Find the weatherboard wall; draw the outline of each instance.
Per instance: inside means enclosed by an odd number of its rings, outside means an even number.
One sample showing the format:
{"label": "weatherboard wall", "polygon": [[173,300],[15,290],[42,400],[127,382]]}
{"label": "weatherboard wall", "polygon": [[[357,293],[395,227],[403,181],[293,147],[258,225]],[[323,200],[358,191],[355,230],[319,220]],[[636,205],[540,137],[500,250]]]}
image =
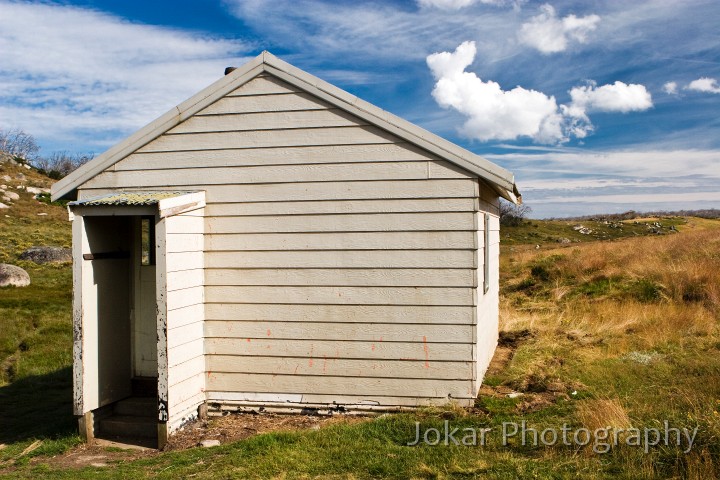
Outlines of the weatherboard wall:
{"label": "weatherboard wall", "polygon": [[204,334],[203,322],[205,317],[204,240],[205,221],[204,216],[205,209],[200,209],[174,216],[169,216],[164,219],[166,284],[167,288],[167,398],[169,431],[173,431],[180,425],[197,416],[197,407],[205,401],[205,377]]}
{"label": "weatherboard wall", "polygon": [[[477,177],[351,115],[268,75],[252,80],[83,184],[79,190],[80,198],[120,190],[184,189],[206,191],[202,264],[204,308],[188,316],[205,319],[203,328],[206,395],[209,400],[242,401],[293,401],[309,403],[380,403],[386,405],[413,405],[449,401],[472,402],[491,350],[493,314],[497,314],[497,288],[485,294],[478,286],[478,267],[482,260],[480,211],[497,212],[497,195]],[[196,249],[168,257],[168,262],[199,261]],[[177,217],[177,232],[195,228],[197,220],[185,215]],[[168,275],[168,303],[174,286],[188,281],[185,275]],[[189,249],[200,246],[188,236]],[[489,330],[479,334],[478,322]]]}

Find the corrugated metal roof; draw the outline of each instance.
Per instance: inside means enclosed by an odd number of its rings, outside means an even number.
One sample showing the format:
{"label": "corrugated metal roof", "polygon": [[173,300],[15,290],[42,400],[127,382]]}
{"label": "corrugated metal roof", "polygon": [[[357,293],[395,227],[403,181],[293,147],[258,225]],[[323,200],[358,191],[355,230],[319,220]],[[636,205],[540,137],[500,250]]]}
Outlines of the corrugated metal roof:
{"label": "corrugated metal roof", "polygon": [[153,192],[125,192],[109,194],[71,202],[67,205],[74,206],[141,206],[154,205],[165,199],[192,193],[188,191],[157,191]]}

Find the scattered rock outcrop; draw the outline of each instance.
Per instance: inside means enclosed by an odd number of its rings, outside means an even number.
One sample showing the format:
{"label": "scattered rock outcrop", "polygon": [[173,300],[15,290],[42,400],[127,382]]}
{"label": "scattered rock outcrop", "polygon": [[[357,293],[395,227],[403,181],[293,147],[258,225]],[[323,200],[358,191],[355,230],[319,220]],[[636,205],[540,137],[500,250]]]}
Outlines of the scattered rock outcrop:
{"label": "scattered rock outcrop", "polygon": [[23,268],[8,264],[0,264],[0,287],[12,286],[21,287],[30,285],[30,278],[28,273]]}
{"label": "scattered rock outcrop", "polygon": [[70,248],[66,248],[55,246],[33,246],[22,253],[19,258],[23,260],[27,260],[32,261],[38,264],[72,262],[72,251]]}
{"label": "scattered rock outcrop", "polygon": [[20,196],[17,192],[7,191],[3,193],[3,198],[8,200],[6,201],[15,201],[19,200]]}

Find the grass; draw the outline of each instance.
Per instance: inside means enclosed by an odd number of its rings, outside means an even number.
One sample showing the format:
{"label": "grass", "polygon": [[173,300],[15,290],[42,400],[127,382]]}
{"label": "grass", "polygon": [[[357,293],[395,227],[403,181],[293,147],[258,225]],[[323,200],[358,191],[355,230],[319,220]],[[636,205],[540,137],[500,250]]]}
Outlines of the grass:
{"label": "grass", "polygon": [[[513,338],[514,353],[506,367],[491,373],[474,409],[429,409],[410,414],[389,415],[360,422],[337,422],[316,430],[265,434],[218,447],[165,453],[136,461],[119,461],[110,467],[60,468],[52,460],[78,443],[71,411],[71,276],[69,266],[38,266],[24,262],[34,283],[23,289],[0,289],[0,446],[0,475],[16,478],[323,478],[328,479],[405,478],[585,478],[596,479],[717,478],[720,474],[720,293],[720,221],[675,218],[659,220],[663,232],[680,231],[658,235],[643,225],[599,226],[584,222],[598,237],[577,233],[569,223],[536,221],[504,231],[501,260],[501,327],[505,338]],[[523,445],[519,437],[502,446],[503,422],[525,423],[539,431],[568,424],[574,429],[633,428],[659,428],[665,419],[676,427],[699,428],[694,447],[687,455],[678,447],[642,448],[620,444],[601,454],[577,445]],[[0,261],[15,262],[23,249],[35,244],[70,245],[70,232],[64,209],[25,198],[10,211],[10,219],[0,215]],[[443,430],[445,421],[458,428],[491,428],[484,446],[406,446],[414,439],[415,425]],[[556,238],[571,238],[571,243],[557,243]],[[503,391],[522,393],[511,399]]]}
{"label": "grass", "polygon": [[[504,245],[523,245],[528,244],[549,245],[573,243],[581,243],[602,240],[615,240],[630,237],[672,235],[684,226],[688,220],[683,217],[662,217],[620,221],[589,220],[585,221],[541,220],[523,220],[519,225],[507,226],[502,227],[502,240]],[[580,230],[575,227],[584,227],[589,230]]]}
{"label": "grass", "polygon": [[[69,265],[38,265],[17,258],[26,249],[34,245],[71,246],[70,227],[64,207],[40,203],[31,195],[14,187],[21,185],[45,188],[50,185],[50,180],[34,171],[7,164],[0,164],[0,176],[9,175],[13,180],[7,183],[12,191],[20,193],[20,199],[12,204],[12,208],[0,210],[0,263],[12,263],[27,270],[31,278],[31,285],[23,288],[0,287],[0,444],[6,446],[0,450],[0,467],[15,458],[37,440],[42,440],[38,447],[22,457],[24,461],[33,456],[51,455],[65,450],[78,442],[71,410],[72,400],[71,354],[72,336],[71,321],[72,275]],[[18,174],[25,175],[25,180],[17,179]]]}

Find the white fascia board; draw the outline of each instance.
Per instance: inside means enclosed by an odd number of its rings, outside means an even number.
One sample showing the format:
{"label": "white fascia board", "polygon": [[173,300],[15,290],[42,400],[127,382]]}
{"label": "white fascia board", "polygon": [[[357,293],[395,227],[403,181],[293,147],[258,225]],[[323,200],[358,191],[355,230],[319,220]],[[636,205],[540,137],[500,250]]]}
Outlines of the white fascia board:
{"label": "white fascia board", "polygon": [[206,206],[205,197],[205,192],[200,191],[159,200],[158,206],[159,214],[161,218],[188,212],[202,208]]}

